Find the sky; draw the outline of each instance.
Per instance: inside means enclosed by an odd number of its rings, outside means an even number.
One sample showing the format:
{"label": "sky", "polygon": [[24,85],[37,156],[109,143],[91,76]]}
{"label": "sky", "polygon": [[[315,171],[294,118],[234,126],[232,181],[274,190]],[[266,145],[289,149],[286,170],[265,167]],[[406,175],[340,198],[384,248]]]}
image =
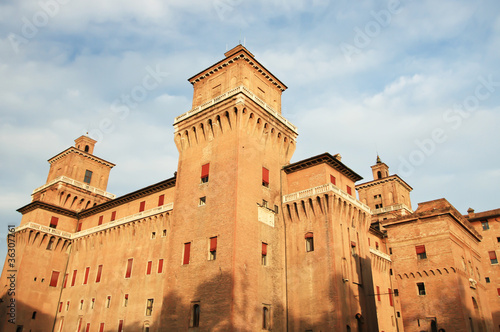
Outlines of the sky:
{"label": "sky", "polygon": [[0,3],[0,200],[0,257],[5,257],[7,225],[19,225],[22,215],[15,210],[31,202],[31,191],[45,183],[49,168],[48,159],[74,144],[74,139],[86,133],[98,141],[93,154],[116,164],[111,173],[107,191],[119,196],[171,177],[177,168],[178,153],[173,140],[173,118],[191,109],[193,87],[186,79],[224,58],[225,51],[241,43],[269,70],[288,87],[282,98],[282,114],[298,127],[299,135],[293,162],[326,152],[341,154],[344,163],[364,178],[360,183],[372,180],[371,168],[377,155],[412,187],[412,207],[416,210],[418,203],[444,197],[464,215],[470,206],[477,212],[499,208],[500,168],[500,3],[496,0],[420,0],[363,1],[291,0],[244,1],[240,0],[148,0],[140,1],[108,0],[5,0]]}

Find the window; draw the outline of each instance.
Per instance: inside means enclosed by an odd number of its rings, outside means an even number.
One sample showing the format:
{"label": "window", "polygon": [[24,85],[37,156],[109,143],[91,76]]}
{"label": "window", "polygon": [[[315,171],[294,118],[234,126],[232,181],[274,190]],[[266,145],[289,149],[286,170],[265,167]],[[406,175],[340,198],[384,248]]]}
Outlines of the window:
{"label": "window", "polygon": [[274,211],[276,214],[279,213],[279,209],[278,205],[274,205]]}
{"label": "window", "polygon": [[267,247],[268,247],[267,243],[262,242],[262,264],[263,266],[267,266]]}
{"label": "window", "polygon": [[70,303],[70,301],[67,301],[66,307],[66,311],[69,311]]}
{"label": "window", "polygon": [[102,269],[103,265],[99,265],[98,268],[96,279],[96,281],[94,282],[98,283],[100,282],[102,273]]}
{"label": "window", "polygon": [[349,195],[352,195],[352,190],[350,186],[346,186],[346,190]]}
{"label": "window", "polygon": [[202,166],[201,175],[201,183],[207,183],[209,179],[209,168],[210,164],[208,163]]}
{"label": "window", "polygon": [[498,243],[500,243],[500,237],[498,237],[496,238]]}
{"label": "window", "polygon": [[84,182],[88,184],[90,184],[93,172],[89,170],[86,170],[84,178]]}
{"label": "window", "polygon": [[111,296],[107,296],[106,303],[106,308],[110,308]]}
{"label": "window", "polygon": [[305,237],[306,245],[306,252],[310,252],[314,251],[314,244],[313,233],[311,232],[307,233],[306,233]]}
{"label": "window", "polygon": [[91,309],[94,309],[95,303],[95,298],[92,298],[91,303]]}
{"label": "window", "polygon": [[52,271],[52,274],[49,286],[52,287],[57,287],[58,279],[60,272],[56,271]]}
{"label": "window", "polygon": [[103,216],[102,214],[99,218],[98,225],[101,225],[103,222]]}
{"label": "window", "polygon": [[336,185],[336,180],[335,176],[331,175],[330,176],[330,182],[334,185]]}
{"label": "window", "polygon": [[85,332],[90,332],[90,323],[87,323]]}
{"label": "window", "polygon": [[148,261],[147,265],[147,269],[146,274],[149,275],[151,274],[152,266],[152,261]]}
{"label": "window", "polygon": [[100,324],[99,332],[104,332],[104,323],[103,322],[101,323]]}
{"label": "window", "polygon": [[399,290],[398,289],[394,289],[393,292],[393,293],[395,297],[399,296]]}
{"label": "window", "polygon": [[156,237],[156,232],[152,232],[151,235],[151,239],[155,239]]}
{"label": "window", "polygon": [[490,283],[490,278],[489,277],[485,277],[485,281],[486,283]]}
{"label": "window", "polygon": [[424,283],[417,283],[418,295],[426,295],[425,287]]}
{"label": "window", "polygon": [[489,226],[488,221],[485,221],[481,222],[481,223],[483,231],[489,230]]}
{"label": "window", "polygon": [[351,252],[352,256],[356,256],[357,255],[356,248],[356,242],[352,241],[351,242]]}
{"label": "window", "polygon": [[392,292],[390,288],[388,288],[389,302],[391,307],[392,305],[393,307],[393,301]]}
{"label": "window", "polygon": [[183,263],[183,265],[185,265],[189,264],[190,258],[190,248],[191,244],[190,242],[188,243],[184,243]]}
{"label": "window", "polygon": [[376,291],[377,301],[381,301],[380,293],[380,289],[379,286],[376,286]]}
{"label": "window", "polygon": [[262,202],[262,207],[268,208],[268,202],[267,201],[263,199]]}
{"label": "window", "polygon": [[497,288],[497,293],[499,297],[500,295],[500,288]]}
{"label": "window", "polygon": [[110,221],[114,221],[116,218],[116,211],[113,211],[111,215],[111,217]]}
{"label": "window", "polygon": [[159,196],[158,202],[158,206],[160,206],[164,205],[164,201],[165,195],[163,194]]}
{"label": "window", "polygon": [[392,248],[389,248],[389,254],[393,255],[392,254]]}
{"label": "window", "polygon": [[122,332],[123,330],[123,320],[119,320],[118,332]]}
{"label": "window", "polygon": [[396,314],[399,319],[401,316],[400,312],[398,311]]}
{"label": "window", "polygon": [[489,256],[491,264],[498,264],[497,255],[496,257],[496,252],[494,251],[489,251]]}
{"label": "window", "polygon": [[36,313],[38,312],[34,311],[33,311],[32,315],[32,319],[35,319],[36,317]]}
{"label": "window", "polygon": [[212,237],[211,239],[210,237],[209,250],[209,260],[214,260],[216,259],[217,243],[217,237]]}
{"label": "window", "polygon": [[263,167],[262,168],[262,185],[266,187],[269,187],[269,170],[267,168]]}
{"label": "window", "polygon": [[87,284],[88,282],[88,278],[90,270],[90,267],[86,267],[85,273],[84,280],[83,284]]}
{"label": "window", "polygon": [[68,279],[68,276],[70,275],[66,274],[65,273],[64,282],[63,288],[66,288]]}
{"label": "window", "polygon": [[82,310],[83,309],[84,301],[85,300],[81,299],[80,304],[80,308],[78,309]]}
{"label": "window", "polygon": [[378,209],[383,208],[383,204],[381,203],[379,204],[375,204],[375,209]]}
{"label": "window", "polygon": [[51,217],[50,223],[49,227],[54,228],[54,229],[57,228],[58,222],[58,218],[53,216],[54,217]]}
{"label": "window", "polygon": [[49,241],[47,245],[46,250],[52,250],[53,246],[53,244],[55,241],[55,237],[51,237],[49,240]]}
{"label": "window", "polygon": [[125,294],[124,296],[124,300],[123,305],[125,307],[127,307],[128,303],[129,294]]}
{"label": "window", "polygon": [[198,304],[194,304],[192,308],[192,318],[191,327],[199,327],[200,319],[200,305]]}
{"label": "window", "polygon": [[60,302],[59,307],[59,312],[61,312],[62,311],[63,303],[64,302]]}
{"label": "window", "polygon": [[379,248],[379,244],[376,240],[375,244],[377,251]]}
{"label": "window", "polygon": [[202,206],[206,205],[206,196],[201,197],[199,198],[199,202],[198,206]]}
{"label": "window", "polygon": [[265,305],[262,310],[262,329],[265,330],[270,330],[271,326],[270,321],[270,310],[269,306]]}
{"label": "window", "polygon": [[145,203],[147,202],[143,201],[141,202],[140,203],[139,212],[143,212],[145,209]]}
{"label": "window", "polygon": [[71,286],[74,286],[75,284],[77,274],[77,270],[74,270],[73,273],[72,281]]}
{"label": "window", "polygon": [[166,237],[167,233],[167,231],[165,228],[162,233],[162,237]]}
{"label": "window", "polygon": [[129,258],[131,259],[128,259],[126,272],[125,278],[130,278],[132,269],[133,262],[133,258]]}
{"label": "window", "polygon": [[79,222],[77,228],[77,232],[80,232],[82,229],[82,224],[83,223]]}
{"label": "window", "polygon": [[158,266],[158,273],[162,273],[163,271],[163,259],[159,259]]}
{"label": "window", "polygon": [[391,269],[393,268],[389,269],[389,274],[392,275],[393,275],[393,270]]}
{"label": "window", "polygon": [[153,305],[154,299],[148,299],[147,302],[146,312],[146,316],[150,316],[152,315]]}
{"label": "window", "polygon": [[427,258],[426,254],[425,245],[420,245],[415,247],[416,249],[417,258],[420,259],[425,259]]}

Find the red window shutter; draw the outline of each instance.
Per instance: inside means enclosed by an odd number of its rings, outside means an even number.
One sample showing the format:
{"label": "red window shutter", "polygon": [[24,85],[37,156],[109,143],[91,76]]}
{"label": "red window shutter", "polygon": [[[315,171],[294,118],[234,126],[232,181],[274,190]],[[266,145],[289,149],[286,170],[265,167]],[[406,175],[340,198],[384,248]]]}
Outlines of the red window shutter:
{"label": "red window shutter", "polygon": [[217,249],[217,237],[214,237],[210,238],[210,251],[216,251]]}
{"label": "red window shutter", "polygon": [[114,221],[116,218],[116,211],[113,211],[111,217],[111,221]]}
{"label": "red window shutter", "polygon": [[389,297],[390,306],[393,306],[393,302],[392,291],[389,287],[388,291]]}
{"label": "red window shutter", "polygon": [[87,323],[85,332],[90,332],[90,323]]}
{"label": "red window shutter", "polygon": [[139,212],[143,212],[145,209],[145,201],[142,201],[140,204]]}
{"label": "red window shutter", "polygon": [[163,271],[163,259],[160,259],[158,263],[158,273],[162,273]]}
{"label": "red window shutter", "polygon": [[159,206],[160,206],[164,205],[164,201],[165,195],[163,194],[159,196],[158,205]]}
{"label": "red window shutter", "polygon": [[60,302],[59,307],[59,312],[61,312],[62,311],[63,303],[64,302]]}
{"label": "red window shutter", "polygon": [[351,247],[356,247],[356,242],[352,241],[351,242]]}
{"label": "red window shutter", "polygon": [[63,288],[66,288],[68,279],[68,274],[65,274],[64,280],[64,284]]}
{"label": "red window shutter", "polygon": [[87,284],[88,282],[88,278],[90,270],[90,267],[86,267],[85,273],[84,282],[83,284]]}
{"label": "red window shutter", "polygon": [[128,301],[129,295],[130,294],[125,294],[125,299],[127,299]]}
{"label": "red window shutter", "polygon": [[120,320],[119,323],[118,332],[122,332],[123,328],[123,320]]}
{"label": "red window shutter", "polygon": [[127,264],[127,268],[125,278],[130,278],[132,269],[133,262],[133,258],[129,258]]}
{"label": "red window shutter", "polygon": [[185,243],[184,246],[184,256],[183,263],[184,265],[189,264],[190,258],[190,247],[191,243]]}
{"label": "red window shutter", "polygon": [[500,297],[500,288],[497,288],[497,292]]}
{"label": "red window shutter", "polygon": [[267,245],[266,243],[262,243],[262,255],[265,256],[267,255]]}
{"label": "red window shutter", "polygon": [[80,232],[82,228],[82,223],[79,223],[78,225],[77,232]]}
{"label": "red window shutter", "polygon": [[99,332],[104,332],[104,323],[100,323],[100,327]]}
{"label": "red window shutter", "polygon": [[54,271],[52,271],[52,274],[49,286],[54,287],[56,287],[58,282],[58,279],[60,272]]}
{"label": "red window shutter", "polygon": [[103,222],[103,216],[102,214],[99,218],[98,225],[101,225]]}
{"label": "red window shutter", "polygon": [[205,178],[205,177],[209,176],[209,168],[210,164],[208,163],[202,166],[201,174],[201,178]]}
{"label": "red window shutter", "polygon": [[99,283],[101,279],[102,269],[103,265],[99,265],[98,268],[97,276],[96,277],[96,281],[94,282]]}
{"label": "red window shutter", "polygon": [[352,195],[352,190],[350,186],[347,186],[346,189],[347,189],[347,193],[350,195]]}
{"label": "red window shutter", "polygon": [[307,239],[308,238],[313,238],[313,233],[311,232],[309,232],[305,234],[305,238]]}
{"label": "red window shutter", "polygon": [[490,260],[498,259],[497,258],[496,253],[495,251],[491,251],[490,250],[489,255]]}
{"label": "red window shutter", "polygon": [[269,170],[264,167],[262,167],[262,182],[267,185],[268,183],[269,185]]}
{"label": "red window shutter", "polygon": [[336,180],[335,176],[331,175],[330,176],[330,182],[335,185],[336,185]]}
{"label": "red window shutter", "polygon": [[58,217],[53,217],[55,216],[51,217],[50,225],[53,226],[57,226],[58,224]]}
{"label": "red window shutter", "polygon": [[421,254],[426,252],[425,247],[425,245],[420,245],[415,247],[416,249],[416,254]]}
{"label": "red window shutter", "polygon": [[152,265],[152,261],[148,261],[147,266],[147,275],[150,275],[151,273]]}
{"label": "red window shutter", "polygon": [[74,286],[75,284],[77,274],[77,270],[74,270],[72,280],[71,286]]}
{"label": "red window shutter", "polygon": [[380,301],[381,301],[380,293],[380,289],[379,286],[376,286],[376,290],[377,300]]}

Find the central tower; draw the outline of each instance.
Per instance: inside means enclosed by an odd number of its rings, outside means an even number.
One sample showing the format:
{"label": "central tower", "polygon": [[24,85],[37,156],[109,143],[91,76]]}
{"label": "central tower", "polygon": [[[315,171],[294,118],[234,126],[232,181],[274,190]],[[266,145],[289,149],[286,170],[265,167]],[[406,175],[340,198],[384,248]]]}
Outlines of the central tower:
{"label": "central tower", "polygon": [[170,255],[172,273],[166,282],[167,292],[164,316],[168,325],[180,329],[200,326],[209,330],[237,330],[284,329],[286,318],[284,229],[281,211],[281,168],[288,164],[295,149],[297,129],[281,115],[281,94],[287,87],[258,62],[245,47],[239,45],[225,53],[225,58],[189,79],[194,88],[193,109],[174,119],[175,142],[179,152],[179,159],[171,237],[174,241]]}

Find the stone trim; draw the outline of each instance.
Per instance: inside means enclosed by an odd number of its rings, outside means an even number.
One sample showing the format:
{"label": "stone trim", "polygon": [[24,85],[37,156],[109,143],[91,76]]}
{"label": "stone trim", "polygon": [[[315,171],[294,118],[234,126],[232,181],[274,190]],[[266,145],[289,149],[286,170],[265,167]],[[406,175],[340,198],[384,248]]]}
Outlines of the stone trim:
{"label": "stone trim", "polygon": [[378,250],[371,248],[369,248],[370,253],[371,253],[377,256],[390,262],[392,262],[390,256]]}
{"label": "stone trim", "polygon": [[397,204],[390,206],[372,210],[372,213],[375,214],[380,214],[392,211],[401,210],[401,209],[405,210],[410,214],[412,214],[414,212],[404,204],[400,203],[402,204]]}
{"label": "stone trim", "polygon": [[49,187],[57,183],[57,182],[61,182],[69,184],[74,186],[94,193],[98,195],[104,196],[104,197],[112,199],[116,198],[116,195],[110,193],[76,180],[70,178],[65,176],[61,176],[57,178],[44,185],[33,190],[32,195]]}

